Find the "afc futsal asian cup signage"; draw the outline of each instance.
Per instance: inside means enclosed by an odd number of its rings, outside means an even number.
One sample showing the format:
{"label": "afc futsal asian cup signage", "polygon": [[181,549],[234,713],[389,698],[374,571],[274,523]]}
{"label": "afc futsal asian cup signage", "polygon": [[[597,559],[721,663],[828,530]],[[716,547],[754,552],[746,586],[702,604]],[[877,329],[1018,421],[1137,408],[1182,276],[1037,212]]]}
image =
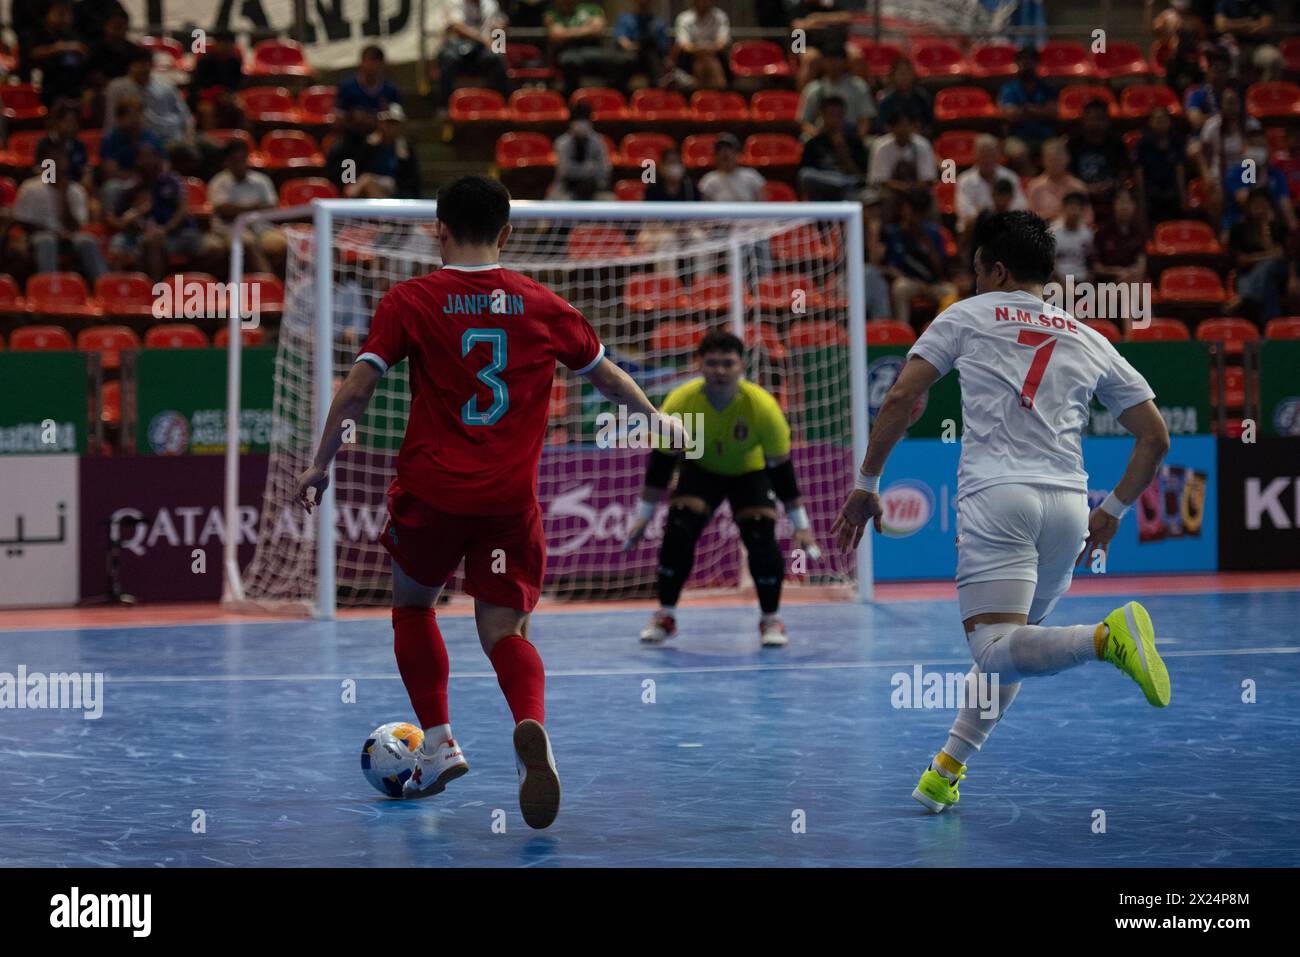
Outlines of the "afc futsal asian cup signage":
{"label": "afc futsal asian cup signage", "polygon": [[[136,358],[136,452],[149,455],[211,454],[224,452],[226,443],[226,416],[227,353],[225,349],[145,349]],[[273,439],[272,393],[273,385],[274,348],[250,348],[243,350],[243,366],[240,423],[240,443],[242,452],[262,453],[268,451]]]}

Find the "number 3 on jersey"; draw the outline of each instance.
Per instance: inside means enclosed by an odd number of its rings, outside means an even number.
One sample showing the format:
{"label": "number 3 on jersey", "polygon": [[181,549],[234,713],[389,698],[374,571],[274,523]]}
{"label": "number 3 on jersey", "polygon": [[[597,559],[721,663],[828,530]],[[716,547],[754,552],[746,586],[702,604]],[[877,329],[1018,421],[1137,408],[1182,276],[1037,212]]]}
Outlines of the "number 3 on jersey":
{"label": "number 3 on jersey", "polygon": [[462,338],[462,358],[466,357],[478,342],[492,345],[491,362],[477,372],[477,378],[492,390],[493,402],[485,411],[477,408],[477,396],[471,396],[462,407],[461,413],[462,421],[471,426],[489,426],[495,424],[510,407],[507,386],[498,376],[507,366],[507,342],[505,329],[497,328],[471,328],[464,331]]}
{"label": "number 3 on jersey", "polygon": [[1020,403],[1023,408],[1030,409],[1034,408],[1034,397],[1039,387],[1056,344],[1056,337],[1048,333],[1030,330],[1021,330],[1017,340],[1019,344],[1035,346],[1034,355],[1020,393]]}

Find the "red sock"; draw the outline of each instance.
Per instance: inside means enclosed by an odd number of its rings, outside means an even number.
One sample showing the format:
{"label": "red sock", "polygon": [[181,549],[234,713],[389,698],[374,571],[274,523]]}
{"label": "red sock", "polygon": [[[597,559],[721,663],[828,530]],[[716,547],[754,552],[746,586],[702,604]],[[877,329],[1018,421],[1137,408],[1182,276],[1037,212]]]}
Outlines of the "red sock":
{"label": "red sock", "polygon": [[449,660],[437,622],[435,610],[431,608],[402,607],[393,609],[394,649],[400,674],[422,728],[430,728],[449,723],[448,694]]}
{"label": "red sock", "polygon": [[497,674],[499,683],[516,723],[530,718],[544,724],[544,693],[545,675],[543,663],[535,647],[520,635],[511,635],[498,640],[492,650],[489,659]]}

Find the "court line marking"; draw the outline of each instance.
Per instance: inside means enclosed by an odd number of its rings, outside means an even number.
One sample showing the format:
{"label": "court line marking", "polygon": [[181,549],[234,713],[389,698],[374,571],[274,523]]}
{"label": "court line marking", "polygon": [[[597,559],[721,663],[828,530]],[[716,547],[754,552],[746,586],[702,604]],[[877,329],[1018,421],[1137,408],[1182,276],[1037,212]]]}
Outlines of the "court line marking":
{"label": "court line marking", "polygon": [[[569,669],[547,670],[547,678],[576,677],[623,677],[653,674],[697,674],[795,671],[866,670],[881,668],[912,668],[919,664],[925,667],[953,665],[968,668],[972,662],[969,658],[854,662],[797,662],[782,664],[751,664],[686,666],[676,667],[659,665],[639,668],[613,669]],[[165,675],[116,677],[106,673],[104,682],[122,684],[229,682],[303,682],[357,680],[401,680],[397,673],[345,674],[210,675]],[[1240,649],[1213,649],[1194,651],[1165,651],[1161,657],[1191,657],[1300,654],[1300,645]],[[497,679],[495,671],[451,672],[448,678],[465,679]]]}

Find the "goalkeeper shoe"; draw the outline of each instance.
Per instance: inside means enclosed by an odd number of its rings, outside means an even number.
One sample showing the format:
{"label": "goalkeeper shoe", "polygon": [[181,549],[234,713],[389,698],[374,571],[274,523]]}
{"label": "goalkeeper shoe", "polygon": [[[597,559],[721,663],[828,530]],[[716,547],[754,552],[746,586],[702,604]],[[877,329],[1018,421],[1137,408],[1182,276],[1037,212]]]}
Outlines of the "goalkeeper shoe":
{"label": "goalkeeper shoe", "polygon": [[559,778],[547,733],[542,725],[533,719],[525,719],[516,726],[513,737],[517,768],[520,779],[519,798],[521,812],[527,825],[535,829],[544,829],[554,821],[558,813],[561,793]]}
{"label": "goalkeeper shoe", "polygon": [[932,813],[937,814],[958,803],[960,799],[958,788],[959,781],[965,777],[966,766],[960,767],[957,780],[951,780],[934,768],[933,762],[922,774],[912,796]]}
{"label": "goalkeeper shoe", "polygon": [[765,647],[781,647],[786,645],[788,641],[784,624],[779,617],[772,616],[761,621],[759,627],[761,644]]}
{"label": "goalkeeper shoe", "polygon": [[672,615],[662,611],[656,611],[650,622],[640,633],[640,641],[647,643],[657,644],[676,636],[677,630],[675,619]]}
{"label": "goalkeeper shoe", "polygon": [[1149,703],[1157,707],[1167,707],[1171,698],[1171,687],[1168,671],[1155,646],[1154,628],[1147,610],[1139,602],[1129,602],[1106,617],[1104,623],[1109,630],[1102,657],[1131,677],[1141,688]]}
{"label": "goalkeeper shoe", "polygon": [[469,772],[469,766],[459,745],[453,740],[444,741],[428,750],[428,739],[416,754],[416,767],[403,786],[403,796],[408,799],[429,797],[441,793],[449,782]]}

